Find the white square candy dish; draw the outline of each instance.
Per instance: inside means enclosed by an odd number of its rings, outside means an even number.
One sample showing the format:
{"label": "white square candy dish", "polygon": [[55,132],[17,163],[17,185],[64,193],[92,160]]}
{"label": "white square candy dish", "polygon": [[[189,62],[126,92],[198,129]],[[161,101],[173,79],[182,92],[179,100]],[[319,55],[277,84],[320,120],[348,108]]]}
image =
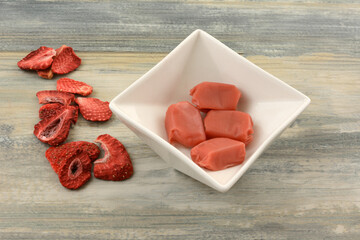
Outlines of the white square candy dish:
{"label": "white square candy dish", "polygon": [[[219,191],[225,192],[231,188],[277,136],[294,121],[299,114],[310,104],[310,98],[250,62],[202,30],[196,30],[183,41],[162,60],[139,79],[113,99],[110,104],[110,108],[116,116],[143,140],[164,160],[174,168]],[[236,109],[250,114],[254,123],[254,141],[246,147],[246,157],[244,162],[240,165],[218,171],[209,171],[200,167],[191,160],[190,149],[177,145],[171,145],[168,141],[164,123],[166,110],[171,104],[183,101],[191,102],[190,89],[203,81],[227,83],[235,85],[243,93]]]}

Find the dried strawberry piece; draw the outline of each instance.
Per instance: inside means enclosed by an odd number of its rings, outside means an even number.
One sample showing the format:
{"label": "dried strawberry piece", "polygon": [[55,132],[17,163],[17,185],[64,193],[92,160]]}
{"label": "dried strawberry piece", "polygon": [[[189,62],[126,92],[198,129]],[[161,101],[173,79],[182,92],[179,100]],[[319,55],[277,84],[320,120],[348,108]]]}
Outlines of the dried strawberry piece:
{"label": "dried strawberry piece", "polygon": [[92,86],[89,85],[83,82],[74,80],[69,78],[62,78],[57,81],[57,90],[59,91],[72,93],[77,94],[84,96],[87,96],[91,94],[93,90]]}
{"label": "dried strawberry piece", "polygon": [[18,67],[24,70],[41,70],[46,69],[50,67],[53,61],[53,57],[56,55],[56,51],[52,48],[44,47],[46,46],[41,46],[40,48],[36,50],[31,52],[21,60],[17,63]]}
{"label": "dried strawberry piece", "polygon": [[119,181],[127,179],[131,177],[133,173],[133,166],[128,153],[123,145],[120,141],[113,137],[107,134],[100,135],[99,137],[94,141],[101,144],[101,147],[104,151],[104,157],[95,161],[94,164],[94,177],[105,180]]}
{"label": "dried strawberry piece", "polygon": [[56,115],[63,110],[61,109],[65,106],[59,103],[52,103],[50,104],[46,104],[40,107],[39,112],[39,118],[41,119],[50,118]]}
{"label": "dried strawberry piece", "polygon": [[72,107],[74,110],[74,115],[72,119],[72,123],[75,124],[76,124],[77,120],[78,120],[78,116],[79,108],[78,106],[69,106],[67,107]]}
{"label": "dried strawberry piece", "polygon": [[68,155],[68,156],[59,169],[58,177],[61,184],[65,187],[69,189],[77,189],[84,185],[91,177],[91,162],[89,156],[84,152],[80,151],[76,151]]}
{"label": "dried strawberry piece", "polygon": [[51,104],[46,104],[42,106],[39,110],[39,118],[41,119],[50,118],[57,115],[63,111],[63,108],[67,108],[66,107],[71,109],[71,108],[75,111],[74,114],[72,121],[73,124],[76,124],[78,117],[78,107],[76,106],[65,106],[59,103],[49,103]]}
{"label": "dried strawberry piece", "polygon": [[109,107],[109,102],[106,101],[104,102],[96,98],[87,98],[79,97],[75,99],[75,102],[79,105],[80,111],[80,112],[85,119],[91,121],[106,121],[110,119],[112,115],[112,113]]}
{"label": "dried strawberry piece", "polygon": [[46,118],[42,120],[34,126],[34,135],[41,141],[49,144],[55,146],[60,144],[65,141],[68,135],[70,128],[71,123],[76,115],[76,111],[74,107],[70,106],[64,108],[60,113],[50,118]]}
{"label": "dried strawberry piece", "polygon": [[53,77],[54,76],[52,71],[51,68],[48,68],[44,70],[37,70],[37,72],[38,76],[39,76],[46,79],[52,79]]}
{"label": "dried strawberry piece", "polygon": [[36,93],[36,97],[37,96],[39,100],[39,104],[54,103],[60,103],[64,105],[68,105],[72,102],[73,102],[75,98],[74,94],[70,93],[62,92],[54,90],[44,90]]}
{"label": "dried strawberry piece", "polygon": [[51,68],[54,73],[59,74],[65,74],[75,70],[75,69],[79,67],[81,63],[81,59],[76,55],[72,48],[65,45],[64,45],[57,49],[56,50],[56,56],[52,64]]}
{"label": "dried strawberry piece", "polygon": [[81,151],[86,153],[89,157],[91,161],[95,161],[98,157],[100,155],[100,151],[99,147],[95,144],[90,142],[84,141],[77,141],[75,142],[70,142],[54,147],[50,147],[45,153],[46,158],[47,158],[55,172],[58,173],[60,167],[66,159],[68,155],[80,150]]}

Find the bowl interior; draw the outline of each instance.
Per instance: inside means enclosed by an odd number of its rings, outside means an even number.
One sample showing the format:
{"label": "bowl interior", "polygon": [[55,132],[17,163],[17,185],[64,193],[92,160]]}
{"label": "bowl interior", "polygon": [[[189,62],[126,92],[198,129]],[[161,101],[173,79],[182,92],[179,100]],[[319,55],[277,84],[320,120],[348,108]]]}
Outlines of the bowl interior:
{"label": "bowl interior", "polygon": [[[306,106],[309,102],[309,98],[253,64],[224,45],[217,40],[201,30],[197,30],[186,39],[164,59],[152,69],[117,97],[114,103],[121,111],[134,121],[146,128],[166,141],[167,137],[164,124],[166,109],[173,103],[186,100],[191,102],[190,89],[199,83],[204,81],[228,83],[236,85],[242,93],[237,109],[248,113],[252,116],[254,124],[254,141],[247,148],[246,158],[243,164],[220,171],[208,171],[195,165],[193,166],[204,172],[211,178],[221,185],[232,185],[246,170],[271,141],[286,128]],[[178,150],[187,157],[187,160],[192,162],[190,156],[190,149],[175,144]],[[173,148],[169,143],[164,143],[164,147]]]}

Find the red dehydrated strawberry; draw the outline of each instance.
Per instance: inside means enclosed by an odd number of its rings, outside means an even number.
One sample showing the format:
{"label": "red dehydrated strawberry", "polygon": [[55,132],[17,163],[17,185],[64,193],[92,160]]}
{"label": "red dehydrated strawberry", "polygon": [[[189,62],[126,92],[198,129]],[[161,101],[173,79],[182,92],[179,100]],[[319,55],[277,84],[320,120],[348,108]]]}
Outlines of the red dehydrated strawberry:
{"label": "red dehydrated strawberry", "polygon": [[41,141],[49,144],[55,146],[60,144],[65,141],[68,135],[70,128],[71,123],[76,115],[76,109],[72,106],[67,106],[58,114],[50,118],[43,119],[39,123],[34,126],[34,135]]}
{"label": "red dehydrated strawberry", "polygon": [[80,111],[80,112],[85,119],[91,121],[106,121],[110,119],[112,115],[112,113],[109,107],[109,102],[106,101],[104,102],[96,98],[87,98],[79,97],[75,99],[75,102],[79,105]]}
{"label": "red dehydrated strawberry", "polygon": [[39,76],[46,79],[52,79],[53,77],[53,73],[51,69],[52,68],[48,68],[44,70],[37,70],[37,72],[38,76]]}
{"label": "red dehydrated strawberry", "polygon": [[36,97],[37,96],[39,100],[39,104],[54,103],[60,103],[64,105],[68,105],[72,102],[73,102],[75,98],[74,94],[70,93],[62,92],[54,90],[44,90],[36,93]]}
{"label": "red dehydrated strawberry", "polygon": [[96,144],[84,141],[78,141],[76,142],[70,142],[54,147],[50,147],[45,153],[46,158],[47,158],[55,172],[57,173],[59,172],[59,168],[62,164],[64,160],[68,157],[68,155],[80,150],[81,151],[85,152],[89,157],[91,161],[95,161],[98,157],[100,153],[100,149],[99,148]]}
{"label": "red dehydrated strawberry", "polygon": [[79,67],[81,63],[81,59],[75,54],[72,48],[65,45],[64,45],[57,49],[56,50],[56,56],[54,60],[51,68],[54,73],[59,74],[65,74],[75,70],[75,69]]}
{"label": "red dehydrated strawberry", "polygon": [[72,93],[77,94],[84,96],[87,96],[91,94],[93,90],[93,88],[89,85],[83,82],[74,80],[69,78],[62,78],[57,81],[57,90],[59,91]]}
{"label": "red dehydrated strawberry", "polygon": [[18,67],[25,70],[41,70],[46,69],[50,67],[53,61],[53,57],[56,55],[56,51],[52,48],[48,48],[48,47],[43,46],[38,49],[30,53],[25,57],[17,63]]}
{"label": "red dehydrated strawberry", "polygon": [[39,118],[41,119],[50,118],[56,115],[57,115],[63,111],[63,108],[67,108],[66,107],[74,110],[74,116],[71,123],[76,124],[78,117],[78,107],[76,106],[65,106],[59,103],[49,103],[51,104],[46,104],[42,106],[39,110]]}
{"label": "red dehydrated strawberry", "polygon": [[72,123],[75,124],[76,124],[77,120],[78,120],[78,116],[79,108],[78,106],[67,106],[70,107],[74,108],[74,116],[72,120]]}
{"label": "red dehydrated strawberry", "polygon": [[52,103],[50,104],[46,104],[40,107],[39,112],[39,118],[41,119],[50,118],[56,115],[63,110],[61,109],[65,106],[59,103]]}
{"label": "red dehydrated strawberry", "polygon": [[105,134],[98,137],[95,142],[100,143],[101,147],[104,151],[104,157],[95,161],[94,164],[94,177],[105,180],[119,181],[127,179],[131,177],[133,173],[133,167],[129,155],[121,142],[108,134]]}
{"label": "red dehydrated strawberry", "polygon": [[77,189],[85,184],[91,177],[91,163],[90,159],[86,153],[81,151],[77,151],[68,155],[68,156],[59,169],[58,177],[61,184],[65,187],[69,189]]}

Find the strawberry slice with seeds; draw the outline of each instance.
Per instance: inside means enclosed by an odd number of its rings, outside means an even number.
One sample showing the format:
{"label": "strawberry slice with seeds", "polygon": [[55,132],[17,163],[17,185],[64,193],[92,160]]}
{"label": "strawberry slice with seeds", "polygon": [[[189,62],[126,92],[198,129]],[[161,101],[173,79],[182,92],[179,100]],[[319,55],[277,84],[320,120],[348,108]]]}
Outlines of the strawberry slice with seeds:
{"label": "strawberry slice with seeds", "polygon": [[85,119],[91,121],[106,121],[110,119],[112,115],[112,113],[109,107],[109,102],[106,101],[104,102],[96,98],[87,98],[79,97],[75,99],[75,102],[79,105],[80,111],[80,112]]}
{"label": "strawberry slice with seeds", "polygon": [[100,135],[99,137],[94,141],[101,144],[101,147],[104,151],[104,157],[95,161],[94,164],[94,176],[99,179],[115,181],[119,181],[127,179],[131,177],[133,173],[133,166],[130,157],[125,148],[121,142],[115,138],[107,134]]}
{"label": "strawberry slice with seeds", "polygon": [[67,92],[77,94],[84,96],[87,96],[91,94],[93,90],[92,86],[89,85],[83,82],[74,80],[69,78],[62,78],[57,81],[57,90],[63,92]]}
{"label": "strawberry slice with seeds", "polygon": [[36,50],[31,52],[21,60],[17,63],[18,67],[24,70],[41,70],[46,69],[50,67],[53,61],[53,57],[56,55],[56,51],[52,48],[44,47],[46,46],[41,46],[40,48]]}
{"label": "strawberry slice with seeds", "polygon": [[40,107],[39,112],[39,118],[41,119],[50,118],[56,115],[62,111],[64,107],[65,106],[59,103],[49,103],[51,104],[46,104]]}
{"label": "strawberry slice with seeds", "polygon": [[68,156],[59,169],[58,177],[60,182],[64,187],[74,190],[79,188],[89,181],[91,177],[91,162],[89,156],[84,152],[80,151],[76,151],[68,155]]}
{"label": "strawberry slice with seeds", "polygon": [[50,118],[46,118],[42,120],[34,126],[34,135],[41,141],[49,144],[55,146],[60,144],[65,141],[68,135],[70,128],[71,123],[76,115],[76,109],[72,106],[67,106],[58,114]]}
{"label": "strawberry slice with seeds", "polygon": [[68,155],[73,153],[77,151],[81,151],[86,153],[89,157],[91,161],[95,161],[98,157],[100,153],[100,151],[99,147],[95,144],[90,142],[84,141],[77,141],[75,142],[70,142],[54,147],[50,147],[45,153],[46,158],[47,158],[51,165],[53,169],[57,174],[59,173],[59,169],[60,167],[66,159]]}
{"label": "strawberry slice with seeds", "polygon": [[72,119],[72,123],[75,124],[76,124],[78,117],[78,107],[76,106],[65,106],[59,103],[49,103],[51,104],[46,104],[39,108],[39,118],[41,119],[50,118],[57,115],[62,112],[64,108],[69,107],[67,108],[72,108],[74,111],[74,118]]}
{"label": "strawberry slice with seeds", "polygon": [[62,92],[54,90],[44,90],[36,93],[36,97],[37,96],[39,100],[39,104],[54,103],[60,103],[64,105],[68,105],[72,102],[73,102],[75,98],[74,94],[70,93]]}
{"label": "strawberry slice with seeds", "polygon": [[52,71],[51,68],[48,68],[44,70],[37,70],[37,72],[38,76],[39,76],[46,79],[52,79],[53,77],[54,76]]}
{"label": "strawberry slice with seeds", "polygon": [[60,74],[65,74],[75,70],[75,69],[79,67],[81,63],[81,59],[77,56],[71,47],[64,45],[57,49],[56,50],[56,56],[52,64],[51,69],[53,73]]}

